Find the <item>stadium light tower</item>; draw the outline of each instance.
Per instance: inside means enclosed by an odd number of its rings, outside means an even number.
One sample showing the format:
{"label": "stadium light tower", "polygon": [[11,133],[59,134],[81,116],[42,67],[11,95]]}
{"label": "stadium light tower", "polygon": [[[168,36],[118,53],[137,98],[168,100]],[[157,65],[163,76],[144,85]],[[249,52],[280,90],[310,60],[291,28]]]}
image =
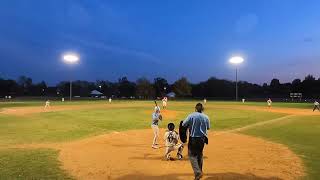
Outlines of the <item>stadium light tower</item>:
{"label": "stadium light tower", "polygon": [[[63,55],[63,59],[64,63],[71,65],[77,64],[78,63],[80,58],[79,57],[77,54],[71,53],[67,53]],[[71,102],[72,99],[72,81],[70,78],[70,96],[69,98]]]}
{"label": "stadium light tower", "polygon": [[236,93],[235,91],[236,95],[236,101],[238,101],[238,65],[242,63],[244,60],[242,57],[238,56],[233,56],[235,57],[231,57],[229,60],[230,63],[236,66]]}

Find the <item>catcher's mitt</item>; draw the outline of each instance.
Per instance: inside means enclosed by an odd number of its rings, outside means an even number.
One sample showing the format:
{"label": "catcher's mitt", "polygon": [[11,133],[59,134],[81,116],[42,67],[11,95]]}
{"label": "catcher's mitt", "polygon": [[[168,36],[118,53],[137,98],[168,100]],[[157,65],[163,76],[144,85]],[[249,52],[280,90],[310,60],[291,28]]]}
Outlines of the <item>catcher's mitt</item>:
{"label": "catcher's mitt", "polygon": [[158,120],[162,120],[163,118],[161,114],[160,114],[158,118],[160,119]]}
{"label": "catcher's mitt", "polygon": [[186,143],[187,141],[187,127],[182,126],[183,121],[181,121],[179,127],[179,134],[181,142]]}

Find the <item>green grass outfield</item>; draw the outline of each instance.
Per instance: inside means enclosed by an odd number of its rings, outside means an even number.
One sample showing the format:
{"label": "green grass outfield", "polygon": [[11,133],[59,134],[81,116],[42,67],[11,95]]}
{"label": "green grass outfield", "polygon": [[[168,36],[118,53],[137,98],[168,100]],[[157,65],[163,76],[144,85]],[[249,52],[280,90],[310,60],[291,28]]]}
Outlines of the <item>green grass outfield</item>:
{"label": "green grass outfield", "polygon": [[[110,105],[103,106],[92,109],[68,110],[62,111],[38,113],[24,116],[20,116],[0,114],[0,179],[68,179],[72,178],[60,168],[60,164],[57,158],[58,152],[48,149],[39,149],[29,150],[12,148],[13,146],[22,144],[35,143],[66,142],[106,133],[113,131],[123,131],[131,129],[143,129],[150,128],[151,114],[154,104],[152,101],[115,101]],[[319,141],[320,133],[320,116],[295,116],[278,122],[257,127],[248,130],[242,133],[265,138],[286,145],[303,158],[307,171],[308,176],[305,179],[318,179],[320,176],[320,145]],[[213,130],[229,130],[260,122],[285,116],[287,114],[260,111],[240,110],[218,105],[242,105],[241,103],[216,101],[218,102],[207,102],[205,113],[210,116]],[[169,121],[177,123],[185,118],[187,114],[194,111],[194,106],[197,101],[169,101],[169,109],[177,112],[176,118],[172,119],[165,119],[161,126],[164,128]],[[0,102],[0,109],[7,108],[44,105],[44,102],[32,101],[34,102]],[[84,105],[107,104],[106,101],[77,101],[75,102],[52,102],[51,106],[70,105]],[[306,108],[312,108],[312,104],[296,103],[274,103],[273,107]],[[266,103],[255,103],[247,102],[246,105],[255,106],[265,106]]]}

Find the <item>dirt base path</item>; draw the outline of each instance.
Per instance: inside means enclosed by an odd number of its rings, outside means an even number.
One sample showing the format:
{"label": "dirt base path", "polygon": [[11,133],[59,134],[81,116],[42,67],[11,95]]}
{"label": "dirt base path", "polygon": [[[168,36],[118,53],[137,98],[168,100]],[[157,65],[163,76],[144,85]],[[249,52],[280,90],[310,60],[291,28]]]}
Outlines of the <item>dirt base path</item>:
{"label": "dirt base path", "polygon": [[[116,132],[73,142],[64,144],[38,145],[33,145],[32,147],[39,147],[54,148],[60,150],[59,160],[63,163],[63,167],[72,175],[78,179],[88,180],[90,179],[94,180],[117,179],[121,180],[164,179],[176,180],[181,179],[193,179],[192,169],[187,158],[187,147],[185,147],[183,160],[167,161],[163,158],[164,148],[156,149],[151,148],[152,130],[135,130],[124,132]],[[301,160],[285,146],[254,137],[227,132],[218,132],[209,134],[210,144],[205,147],[204,170],[205,174],[204,179],[285,179],[285,180],[296,179],[304,175],[304,169]],[[174,152],[171,156],[175,157]],[[163,128],[160,133],[163,134]]]}

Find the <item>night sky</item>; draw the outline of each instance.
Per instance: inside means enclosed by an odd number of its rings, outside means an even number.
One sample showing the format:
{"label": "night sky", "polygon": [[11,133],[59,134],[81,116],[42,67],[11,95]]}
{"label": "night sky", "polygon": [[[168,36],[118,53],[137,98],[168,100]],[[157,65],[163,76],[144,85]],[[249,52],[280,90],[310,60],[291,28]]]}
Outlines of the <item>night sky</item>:
{"label": "night sky", "polygon": [[[242,55],[245,59],[245,63],[239,67],[239,75],[241,80],[257,83],[269,82],[273,78],[278,78],[282,82],[288,82],[296,78],[303,78],[308,74],[313,74],[317,79],[320,75],[320,0],[314,0],[189,0],[117,0],[113,1],[101,0],[0,0],[0,77],[15,79],[21,75],[32,77],[35,82],[44,80],[50,84],[54,84],[62,80],[77,79],[94,81],[100,79],[115,81],[120,77],[126,76],[132,81],[144,76],[151,80],[158,76],[166,78],[171,82],[185,75],[192,83],[206,80],[211,76],[233,80],[235,68],[228,63],[228,59],[233,55]],[[63,53],[68,51],[77,52],[81,57],[80,63],[72,66],[64,64],[61,57]]]}

